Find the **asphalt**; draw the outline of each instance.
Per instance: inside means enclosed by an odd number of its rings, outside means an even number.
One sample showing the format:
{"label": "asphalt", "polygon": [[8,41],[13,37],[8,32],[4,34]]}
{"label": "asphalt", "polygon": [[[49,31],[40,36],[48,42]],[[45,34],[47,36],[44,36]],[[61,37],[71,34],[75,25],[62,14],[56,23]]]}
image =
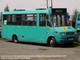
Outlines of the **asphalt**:
{"label": "asphalt", "polygon": [[12,60],[20,59],[18,60],[22,59],[23,60],[80,60],[80,47],[77,47],[77,44],[74,43],[74,45],[63,45],[65,46],[61,45],[54,47],[49,47],[45,45],[41,44],[29,43],[15,43],[8,41],[5,39],[0,38],[0,60],[3,59],[1,60],[6,60],[4,59],[8,60],[12,58]]}

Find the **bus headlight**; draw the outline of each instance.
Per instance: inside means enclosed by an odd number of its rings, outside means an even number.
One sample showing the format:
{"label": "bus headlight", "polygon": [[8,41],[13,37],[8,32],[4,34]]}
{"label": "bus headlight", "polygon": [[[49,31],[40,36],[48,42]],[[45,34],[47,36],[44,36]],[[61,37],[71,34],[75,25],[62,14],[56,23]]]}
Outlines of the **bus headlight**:
{"label": "bus headlight", "polygon": [[65,36],[65,33],[63,32],[59,34],[62,36]]}

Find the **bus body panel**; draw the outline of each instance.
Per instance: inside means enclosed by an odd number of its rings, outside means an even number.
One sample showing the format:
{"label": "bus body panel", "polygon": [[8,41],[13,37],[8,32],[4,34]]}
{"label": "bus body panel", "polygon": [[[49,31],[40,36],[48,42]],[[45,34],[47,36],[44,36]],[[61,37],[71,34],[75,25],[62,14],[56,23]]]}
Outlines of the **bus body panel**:
{"label": "bus body panel", "polygon": [[[1,30],[3,31],[2,36],[2,37],[10,40],[11,41],[12,40],[12,36],[15,34],[18,38],[19,41],[25,42],[29,42],[42,43],[46,43],[49,36],[52,36],[54,34],[51,35],[49,31],[50,31],[50,29],[46,27],[38,27],[32,26],[34,27],[26,26],[6,26],[2,27],[6,29]],[[7,35],[6,36],[6,34],[7,34]]]}
{"label": "bus body panel", "polygon": [[[46,44],[47,43],[47,40],[49,36],[53,36],[56,39],[57,43],[59,43],[60,45],[61,41],[66,41],[68,37],[71,37],[72,35],[67,35],[67,37],[66,36],[62,37],[60,36],[60,33],[62,30],[63,32],[65,31],[65,32],[70,32],[70,30],[73,30],[73,33],[75,30],[72,29],[68,29],[68,30],[63,30],[62,27],[58,27],[56,31],[56,28],[50,28],[50,27],[35,27],[35,26],[31,27],[30,26],[4,26],[3,28],[6,28],[2,30],[4,32],[2,33],[3,38],[9,39],[11,41],[12,40],[12,37],[13,35],[16,34],[16,36],[17,36],[19,41],[21,41],[21,42],[35,42],[35,43],[45,43]],[[57,31],[59,29],[60,32],[57,33],[54,32]],[[76,38],[75,35],[73,35]],[[5,34],[7,34],[6,36]],[[72,32],[72,31],[71,31]]]}

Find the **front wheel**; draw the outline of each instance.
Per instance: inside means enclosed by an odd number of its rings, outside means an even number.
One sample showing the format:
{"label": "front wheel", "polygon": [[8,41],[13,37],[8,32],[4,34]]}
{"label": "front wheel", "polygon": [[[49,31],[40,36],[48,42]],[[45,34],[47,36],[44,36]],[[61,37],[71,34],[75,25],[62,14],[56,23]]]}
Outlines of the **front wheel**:
{"label": "front wheel", "polygon": [[55,47],[56,45],[56,40],[53,38],[52,37],[49,41],[49,46],[51,47]]}

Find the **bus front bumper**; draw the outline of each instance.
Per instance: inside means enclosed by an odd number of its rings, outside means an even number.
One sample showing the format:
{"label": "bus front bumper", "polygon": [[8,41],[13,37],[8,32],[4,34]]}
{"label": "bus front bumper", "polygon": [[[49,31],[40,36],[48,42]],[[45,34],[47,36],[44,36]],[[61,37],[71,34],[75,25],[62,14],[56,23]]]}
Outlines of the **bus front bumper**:
{"label": "bus front bumper", "polygon": [[76,37],[60,37],[62,38],[58,38],[57,43],[60,44],[65,44],[72,43],[76,41]]}

